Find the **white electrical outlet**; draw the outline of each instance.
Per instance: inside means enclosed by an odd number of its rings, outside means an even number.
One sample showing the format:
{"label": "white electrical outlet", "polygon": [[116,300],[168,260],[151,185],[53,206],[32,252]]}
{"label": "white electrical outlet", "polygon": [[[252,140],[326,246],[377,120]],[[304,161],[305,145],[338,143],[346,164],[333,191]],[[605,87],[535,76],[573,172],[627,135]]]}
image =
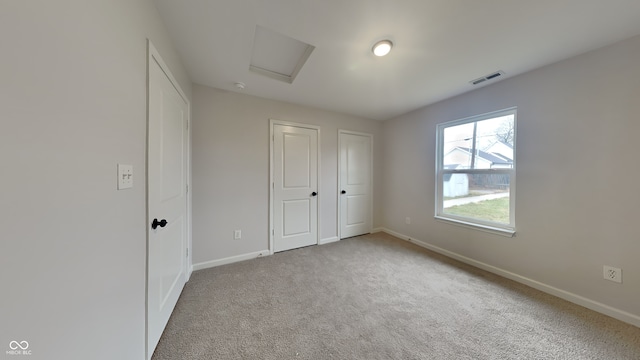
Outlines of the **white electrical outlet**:
{"label": "white electrical outlet", "polygon": [[120,190],[134,187],[133,186],[133,165],[128,165],[118,164],[117,167],[117,177],[118,175],[117,189]]}
{"label": "white electrical outlet", "polygon": [[241,235],[241,230],[235,230],[234,233],[234,239],[241,239],[242,233]]}
{"label": "white electrical outlet", "polygon": [[409,225],[410,223],[411,225],[411,219],[410,217],[406,217],[405,220],[405,224]]}
{"label": "white electrical outlet", "polygon": [[604,279],[619,283],[622,283],[622,269],[609,266],[604,265],[606,266],[603,266],[603,275]]}

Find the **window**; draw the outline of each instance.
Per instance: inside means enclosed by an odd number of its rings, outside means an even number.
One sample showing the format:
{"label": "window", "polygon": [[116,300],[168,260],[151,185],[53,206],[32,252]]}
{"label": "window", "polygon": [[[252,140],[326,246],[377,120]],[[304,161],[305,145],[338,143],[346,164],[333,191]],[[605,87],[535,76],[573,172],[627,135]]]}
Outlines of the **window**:
{"label": "window", "polygon": [[436,191],[436,218],[511,236],[515,233],[515,168],[516,108],[508,109],[440,124],[437,126]]}

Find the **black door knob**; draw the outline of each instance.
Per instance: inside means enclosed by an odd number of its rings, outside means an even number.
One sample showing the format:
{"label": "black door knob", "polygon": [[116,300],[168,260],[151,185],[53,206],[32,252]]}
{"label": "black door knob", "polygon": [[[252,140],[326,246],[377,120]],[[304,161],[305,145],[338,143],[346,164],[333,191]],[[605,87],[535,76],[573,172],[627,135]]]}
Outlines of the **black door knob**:
{"label": "black door knob", "polygon": [[346,192],[347,191],[343,190],[342,189],[341,194],[346,194]]}
{"label": "black door knob", "polygon": [[312,191],[311,196],[316,196],[317,194],[317,192],[313,192]]}
{"label": "black door knob", "polygon": [[158,226],[163,227],[165,227],[167,223],[168,222],[164,219],[163,219],[160,221],[157,220],[159,219],[154,219],[151,226],[154,231]]}

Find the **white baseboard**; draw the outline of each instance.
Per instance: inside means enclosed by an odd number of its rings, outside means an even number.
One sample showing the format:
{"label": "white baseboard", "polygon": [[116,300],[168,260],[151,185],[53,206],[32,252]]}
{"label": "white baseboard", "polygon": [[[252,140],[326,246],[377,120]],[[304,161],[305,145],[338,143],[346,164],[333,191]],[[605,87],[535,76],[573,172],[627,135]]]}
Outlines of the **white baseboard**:
{"label": "white baseboard", "polygon": [[635,326],[640,327],[640,316],[601,303],[584,297],[537,281],[517,274],[473,259],[405,235],[386,228],[381,228],[382,231],[391,235],[410,242],[427,249],[438,253],[462,262],[523,284],[595,311],[609,316]]}
{"label": "white baseboard", "polygon": [[262,251],[254,252],[215,260],[193,264],[193,270],[195,271],[205,269],[237,262],[256,258],[271,255],[270,250],[264,250]]}
{"label": "white baseboard", "polygon": [[379,227],[378,228],[374,228],[371,230],[371,234],[372,233],[384,232],[386,230],[383,228]]}
{"label": "white baseboard", "polygon": [[339,241],[339,238],[336,236],[333,237],[322,239],[319,240],[319,245],[322,245],[334,242]]}

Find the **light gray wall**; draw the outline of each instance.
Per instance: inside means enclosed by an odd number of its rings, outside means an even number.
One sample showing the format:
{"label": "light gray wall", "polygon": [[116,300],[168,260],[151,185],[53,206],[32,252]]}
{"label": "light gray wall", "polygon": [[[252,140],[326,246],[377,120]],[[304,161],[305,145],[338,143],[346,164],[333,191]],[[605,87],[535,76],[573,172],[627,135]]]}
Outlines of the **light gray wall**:
{"label": "light gray wall", "polygon": [[[640,120],[640,36],[626,41],[539,69],[418,110],[383,123],[383,227],[413,238],[632,314],[640,317],[640,248],[638,218],[640,169],[638,165]],[[516,237],[509,238],[460,227],[434,220],[435,158],[436,124],[513,106],[518,106],[517,143]],[[602,280],[604,264],[623,268],[622,285]],[[407,215],[414,219],[410,226],[403,222]]]}
{"label": "light gray wall", "polygon": [[[2,1],[0,7],[0,164],[0,184],[0,353],[4,357],[10,341],[29,341],[32,359],[143,359],[145,346],[146,201],[145,196],[146,104],[146,38],[151,38],[187,94],[191,94],[191,82],[182,67],[151,1],[145,0],[30,0],[26,1]],[[134,189],[116,191],[116,163],[132,164],[134,168]]]}
{"label": "light gray wall", "polygon": [[[381,157],[379,143],[381,123],[376,121],[231,92],[194,85],[193,112],[193,263],[197,264],[260,251],[268,249],[269,211],[269,119],[274,119],[320,126],[321,167],[320,210],[319,238],[326,239],[337,236],[337,151],[338,129],[364,132],[374,134],[374,159]],[[374,166],[374,189],[381,182],[381,167]],[[242,229],[242,240],[233,240],[234,229]],[[374,212],[374,227],[381,223],[380,212]],[[378,192],[374,191],[374,204],[379,204]]]}

